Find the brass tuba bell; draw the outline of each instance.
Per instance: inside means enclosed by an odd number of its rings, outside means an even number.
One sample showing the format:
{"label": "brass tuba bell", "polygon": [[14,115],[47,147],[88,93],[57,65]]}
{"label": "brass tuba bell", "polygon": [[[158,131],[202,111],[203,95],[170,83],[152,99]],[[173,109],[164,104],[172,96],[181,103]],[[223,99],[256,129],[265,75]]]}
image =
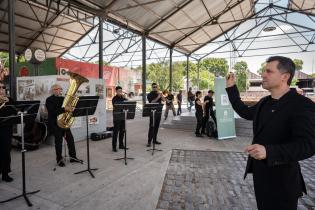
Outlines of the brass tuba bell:
{"label": "brass tuba bell", "polygon": [[[64,99],[62,107],[71,106],[69,107],[75,108],[76,105],[79,99],[76,95],[75,95],[77,91],[82,83],[89,82],[89,80],[82,76],[76,73],[70,72],[66,72],[69,74],[70,78],[70,84]],[[59,127],[64,128],[70,128],[74,121],[74,117],[72,116],[72,112],[66,112],[57,116],[57,123]]]}

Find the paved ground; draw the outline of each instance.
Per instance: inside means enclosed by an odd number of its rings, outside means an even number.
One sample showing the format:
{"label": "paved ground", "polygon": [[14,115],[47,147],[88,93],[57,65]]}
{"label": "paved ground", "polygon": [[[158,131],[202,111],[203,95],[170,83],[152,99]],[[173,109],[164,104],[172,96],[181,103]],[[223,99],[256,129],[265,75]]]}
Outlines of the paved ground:
{"label": "paved ground", "polygon": [[[160,129],[158,138],[163,144],[158,147],[164,150],[156,153],[152,157],[151,153],[146,151],[146,147],[148,126],[148,118],[141,118],[141,114],[137,114],[136,119],[127,123],[128,131],[128,156],[136,158],[129,161],[126,167],[121,160],[119,162],[112,159],[123,156],[123,150],[116,153],[111,152],[111,139],[94,142],[92,141],[90,146],[91,156],[91,166],[99,168],[95,173],[96,179],[91,178],[89,174],[85,173],[78,175],[72,173],[85,169],[87,165],[73,164],[68,162],[65,168],[56,167],[55,158],[54,147],[49,145],[42,145],[40,149],[35,151],[26,152],[26,175],[27,191],[40,190],[40,192],[29,197],[35,206],[28,209],[23,198],[0,205],[0,210],[16,209],[73,210],[145,210],[152,210],[156,209],[163,183],[165,175],[173,149],[215,151],[242,151],[245,145],[249,144],[251,140],[248,138],[239,138],[232,140],[227,140],[221,141],[205,138],[196,138],[192,132],[186,132],[178,130]],[[5,183],[0,180],[0,201],[21,193],[21,154],[16,150],[12,150],[12,176],[15,180],[11,183]],[[78,156],[86,161],[86,141],[78,141],[76,147]],[[314,173],[309,177],[314,179]],[[240,173],[245,169],[240,168]]]}
{"label": "paved ground", "polygon": [[[183,209],[192,210],[196,209],[203,210],[221,210],[225,209],[238,210],[244,209],[245,210],[256,209],[253,185],[252,180],[252,176],[249,175],[247,179],[243,181],[244,169],[246,162],[246,157],[245,153],[233,152],[195,151],[196,150],[173,150],[169,165],[165,177],[157,208],[159,210],[173,209],[171,210]],[[308,195],[300,199],[299,204],[299,209],[315,209],[315,199],[314,192],[315,178],[314,180],[315,168],[314,164],[315,157],[302,162],[302,166],[308,191]]]}

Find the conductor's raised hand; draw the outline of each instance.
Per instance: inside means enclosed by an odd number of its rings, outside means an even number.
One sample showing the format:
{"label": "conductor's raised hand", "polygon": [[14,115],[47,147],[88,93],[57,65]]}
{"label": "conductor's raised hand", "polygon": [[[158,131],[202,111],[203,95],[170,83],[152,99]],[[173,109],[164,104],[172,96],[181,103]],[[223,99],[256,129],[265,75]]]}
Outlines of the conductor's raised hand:
{"label": "conductor's raised hand", "polygon": [[226,77],[226,86],[227,88],[230,87],[234,86],[236,82],[235,81],[235,76],[233,72],[230,72]]}

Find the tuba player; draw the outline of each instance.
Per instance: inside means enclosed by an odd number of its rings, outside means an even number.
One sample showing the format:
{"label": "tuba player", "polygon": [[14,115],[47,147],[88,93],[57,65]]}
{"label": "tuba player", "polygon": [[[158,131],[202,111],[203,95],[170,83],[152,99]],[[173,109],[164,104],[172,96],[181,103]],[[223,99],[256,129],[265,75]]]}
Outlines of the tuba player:
{"label": "tuba player", "polygon": [[54,84],[51,88],[51,91],[52,95],[47,98],[46,101],[46,106],[48,113],[48,126],[50,130],[50,132],[54,134],[55,140],[55,147],[57,164],[61,167],[64,167],[65,165],[62,155],[62,147],[63,139],[64,137],[67,142],[68,148],[69,150],[70,162],[75,163],[82,163],[82,160],[77,159],[76,155],[76,151],[73,136],[69,127],[69,129],[60,128],[57,124],[57,119],[58,115],[67,112],[72,112],[74,108],[67,106],[63,108],[62,107],[64,97],[61,96],[62,91],[62,87],[58,84]]}

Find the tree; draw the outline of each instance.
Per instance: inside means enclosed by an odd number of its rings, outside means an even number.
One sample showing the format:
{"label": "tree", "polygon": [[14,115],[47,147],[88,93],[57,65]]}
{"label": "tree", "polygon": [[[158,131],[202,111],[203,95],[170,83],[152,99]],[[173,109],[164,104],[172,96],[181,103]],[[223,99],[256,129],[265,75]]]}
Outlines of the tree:
{"label": "tree", "polygon": [[315,73],[314,73],[310,75],[311,77],[315,78]]}
{"label": "tree", "polygon": [[234,67],[236,74],[236,84],[240,92],[242,92],[246,91],[248,86],[247,82],[247,78],[248,66],[246,62],[245,61],[242,61],[235,63]]}
{"label": "tree", "polygon": [[303,67],[303,60],[299,59],[294,59],[293,61],[295,65],[297,71],[300,71]]}
{"label": "tree", "polygon": [[[166,62],[162,63],[152,63],[147,66],[147,77],[150,81],[158,83],[160,90],[170,89],[169,88],[170,77],[169,72],[169,62]],[[173,70],[172,79],[173,77],[172,83],[172,87],[173,91],[177,91],[183,88],[184,79],[185,67],[184,62],[174,62],[173,65]]]}
{"label": "tree", "polygon": [[204,70],[203,69],[200,71],[200,75],[199,88],[201,90],[208,89],[206,90],[212,89],[213,91],[214,87],[214,78],[215,78],[214,74],[209,72],[210,71]]}
{"label": "tree", "polygon": [[223,58],[206,58],[202,60],[201,59],[200,65],[207,70],[215,75],[221,76],[225,77],[228,72],[228,68],[229,68],[227,60]]}
{"label": "tree", "polygon": [[261,65],[261,66],[257,71],[258,74],[261,75],[262,75],[262,74],[266,67],[266,62],[263,62]]}
{"label": "tree", "polygon": [[147,79],[158,84],[160,88],[160,90],[162,90],[166,89],[168,84],[168,80],[167,78],[168,72],[165,67],[165,64],[161,63],[152,63],[147,66]]}

